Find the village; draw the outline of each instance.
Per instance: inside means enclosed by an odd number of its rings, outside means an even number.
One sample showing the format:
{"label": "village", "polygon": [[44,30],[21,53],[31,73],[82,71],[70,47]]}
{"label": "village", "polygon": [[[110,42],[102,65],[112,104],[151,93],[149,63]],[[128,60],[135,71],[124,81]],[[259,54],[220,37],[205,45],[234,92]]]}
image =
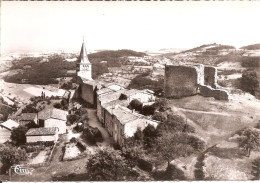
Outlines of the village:
{"label": "village", "polygon": [[[50,87],[40,87],[23,90],[33,92],[34,96],[27,102],[9,98],[1,90],[1,100],[4,105],[16,106],[17,110],[10,113],[5,121],[0,124],[2,152],[13,153],[18,152],[21,157],[15,157],[17,162],[21,165],[36,169],[33,176],[18,176],[11,171],[14,164],[2,158],[1,165],[1,172],[5,180],[37,180],[37,176],[44,180],[97,180],[90,178],[84,167],[89,158],[93,158],[100,153],[119,153],[133,164],[130,172],[135,171],[134,175],[124,172],[126,177],[136,180],[201,180],[201,171],[200,167],[193,169],[204,155],[210,147],[214,149],[208,153],[214,153],[216,144],[231,144],[240,154],[245,152],[236,148],[237,140],[229,140],[230,138],[239,139],[243,133],[243,128],[255,126],[259,120],[258,110],[259,102],[252,95],[239,93],[230,87],[224,87],[219,85],[218,69],[213,66],[179,61],[175,62],[164,57],[155,57],[151,56],[137,57],[131,56],[122,58],[131,65],[107,68],[109,72],[102,75],[96,80],[92,80],[92,65],[88,58],[87,50],[83,41],[75,70],[76,79],[71,89],[54,89]],[[150,73],[151,77],[164,79],[164,89],[156,94],[153,90],[142,87],[139,89],[127,87],[133,78],[144,73]],[[248,153],[251,162],[259,153],[252,147]],[[216,106],[216,109],[207,110],[199,101],[203,101],[205,106]],[[244,108],[246,105],[246,110],[233,111],[232,106]],[[47,175],[42,171],[47,169],[51,173]],[[124,83],[112,78],[120,78],[121,81],[128,80]],[[222,125],[220,129],[216,125],[221,121]],[[182,172],[177,177],[175,172]],[[227,137],[231,137],[226,140],[219,140]],[[242,175],[241,179],[249,179]],[[173,156],[179,159],[172,160]],[[70,166],[64,169],[65,164]],[[187,163],[182,162],[183,157]],[[188,163],[189,158],[193,164]],[[218,149],[224,148],[218,145]],[[238,134],[233,135],[237,130]],[[228,110],[230,114],[225,114]],[[110,180],[105,178],[101,180]]]}

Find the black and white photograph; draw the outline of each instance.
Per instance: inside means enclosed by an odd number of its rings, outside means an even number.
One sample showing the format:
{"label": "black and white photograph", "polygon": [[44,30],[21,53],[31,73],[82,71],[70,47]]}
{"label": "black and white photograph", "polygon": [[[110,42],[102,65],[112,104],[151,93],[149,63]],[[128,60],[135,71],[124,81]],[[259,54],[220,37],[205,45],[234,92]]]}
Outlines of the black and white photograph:
{"label": "black and white photograph", "polygon": [[260,180],[260,1],[152,1],[148,2],[136,1],[0,1],[0,182],[37,182],[68,181],[72,182],[113,181],[246,181]]}

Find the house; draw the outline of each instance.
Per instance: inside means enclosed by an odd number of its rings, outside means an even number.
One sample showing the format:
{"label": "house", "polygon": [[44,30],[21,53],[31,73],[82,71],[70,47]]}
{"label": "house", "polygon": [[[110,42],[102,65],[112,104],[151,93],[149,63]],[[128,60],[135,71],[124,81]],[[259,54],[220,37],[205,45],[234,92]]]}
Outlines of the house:
{"label": "house", "polygon": [[150,90],[146,89],[147,90],[142,90],[132,89],[130,90],[126,90],[122,92],[122,98],[124,98],[126,99],[130,102],[135,99],[136,99],[143,103],[150,102],[155,100],[154,92]]}
{"label": "house", "polygon": [[7,121],[0,124],[0,143],[3,143],[9,140],[10,140],[11,132],[13,128],[17,128],[19,125],[20,124],[10,119],[7,120]]}
{"label": "house", "polygon": [[54,127],[50,127],[46,128],[43,127],[39,128],[35,128],[29,129],[27,133],[26,134],[26,141],[27,143],[36,142],[42,142],[51,141],[56,142],[58,139],[58,128]]}
{"label": "house", "polygon": [[36,125],[38,125],[38,122],[37,113],[22,113],[19,117],[19,124],[22,125],[26,125],[32,122]]}
{"label": "house", "polygon": [[109,93],[100,95],[97,99],[97,116],[100,122],[103,123],[104,119],[103,118],[103,110],[102,105],[109,102],[119,99],[121,95],[124,90],[120,90],[118,91]]}
{"label": "house", "polygon": [[105,109],[104,116],[104,122],[105,126],[108,131],[109,134],[113,137],[114,141],[120,145],[121,147],[124,143],[124,139],[134,136],[135,133],[138,129],[143,130],[149,124],[150,124],[156,128],[158,126],[159,122],[151,119],[149,119],[145,116],[139,114],[125,107],[118,105],[114,105],[116,106],[110,106]]}
{"label": "house", "polygon": [[44,128],[52,127],[56,127],[58,128],[58,132],[59,134],[63,134],[66,133],[66,128],[67,116],[68,112],[60,109],[52,108],[46,108],[38,113],[38,123],[40,127],[46,127]]}

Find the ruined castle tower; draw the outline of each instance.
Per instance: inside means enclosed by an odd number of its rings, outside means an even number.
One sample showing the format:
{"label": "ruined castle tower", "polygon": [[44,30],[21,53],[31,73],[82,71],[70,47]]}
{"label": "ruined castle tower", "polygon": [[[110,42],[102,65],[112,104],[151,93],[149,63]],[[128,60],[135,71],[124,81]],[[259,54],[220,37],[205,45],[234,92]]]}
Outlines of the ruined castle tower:
{"label": "ruined castle tower", "polygon": [[91,64],[88,59],[87,54],[87,52],[85,46],[84,39],[82,45],[80,55],[80,57],[77,64],[77,76],[78,76],[82,79],[88,80],[92,80],[92,68]]}

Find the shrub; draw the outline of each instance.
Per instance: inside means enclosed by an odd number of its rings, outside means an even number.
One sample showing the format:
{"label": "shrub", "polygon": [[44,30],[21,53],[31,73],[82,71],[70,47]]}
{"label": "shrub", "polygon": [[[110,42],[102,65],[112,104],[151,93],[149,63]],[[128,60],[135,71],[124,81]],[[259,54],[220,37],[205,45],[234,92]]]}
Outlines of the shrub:
{"label": "shrub", "polygon": [[137,111],[141,112],[142,110],[142,104],[139,100],[135,99],[131,101],[129,105],[130,110],[131,109],[135,109]]}
{"label": "shrub", "polygon": [[163,112],[167,110],[168,108],[168,100],[164,98],[158,98],[160,99],[156,99],[155,103],[152,105],[156,108],[155,109],[161,112]]}
{"label": "shrub", "polygon": [[244,91],[251,93],[253,95],[255,95],[255,91],[256,93],[258,86],[259,88],[259,83],[257,79],[257,75],[255,71],[249,70],[245,71],[242,75],[241,82],[241,89]]}
{"label": "shrub", "polygon": [[244,67],[252,67],[256,68],[260,66],[260,57],[242,57],[242,61],[241,65]]}
{"label": "shrub", "polygon": [[77,141],[75,137],[74,137],[70,139],[71,144],[72,143],[76,143]]}
{"label": "shrub", "polygon": [[80,141],[77,141],[76,145],[82,153],[84,150],[85,152],[86,148]]}
{"label": "shrub", "polygon": [[11,136],[10,137],[13,143],[13,144],[18,145],[22,145],[26,143],[26,138],[25,134],[27,133],[28,129],[26,127],[22,126],[18,126],[18,127],[13,129],[11,133]]}
{"label": "shrub", "polygon": [[147,158],[143,157],[139,157],[137,161],[138,163],[138,167],[142,169],[143,170],[150,172],[153,170],[153,165],[151,161],[152,160],[150,160]]}
{"label": "shrub", "polygon": [[195,164],[195,168],[196,168],[194,172],[196,180],[204,180],[205,178],[205,176],[203,170],[205,155],[206,154],[202,154],[198,156],[197,159],[197,163]]}
{"label": "shrub", "polygon": [[88,127],[87,127],[83,129],[83,133],[82,135],[85,140],[91,144],[95,144],[97,142],[101,142],[103,140],[102,135],[98,128],[94,127],[96,128],[94,128],[90,126]]}
{"label": "shrub", "polygon": [[162,122],[165,122],[167,120],[167,116],[163,113],[161,112],[157,112],[153,115],[152,119]]}
{"label": "shrub", "polygon": [[142,110],[142,114],[148,116],[149,115],[153,115],[156,109],[154,105],[146,105],[144,106],[143,106]]}

